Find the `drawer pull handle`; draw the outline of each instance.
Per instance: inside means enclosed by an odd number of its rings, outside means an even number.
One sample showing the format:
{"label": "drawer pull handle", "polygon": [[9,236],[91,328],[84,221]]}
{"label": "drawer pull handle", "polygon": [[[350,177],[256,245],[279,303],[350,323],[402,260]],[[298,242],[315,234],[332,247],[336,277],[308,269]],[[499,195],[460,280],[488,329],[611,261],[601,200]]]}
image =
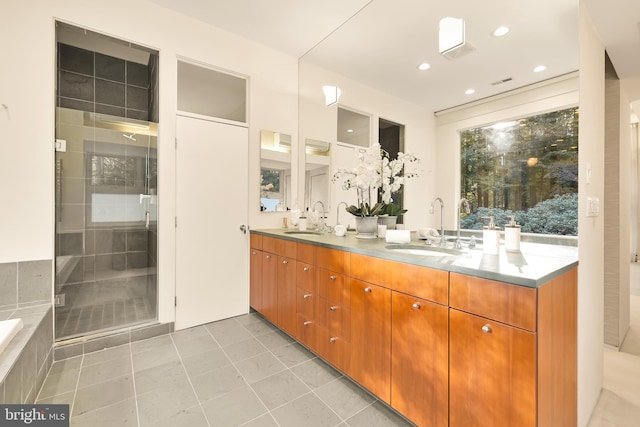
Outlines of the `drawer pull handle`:
{"label": "drawer pull handle", "polygon": [[330,343],[335,343],[336,339],[335,337],[331,337],[329,340]]}
{"label": "drawer pull handle", "polygon": [[309,267],[305,267],[304,266],[303,271],[309,271]]}
{"label": "drawer pull handle", "polygon": [[490,333],[492,330],[491,326],[489,324],[485,324],[482,328],[482,332],[485,333]]}
{"label": "drawer pull handle", "polygon": [[284,264],[288,264],[288,261],[287,260],[283,260],[282,263]]}
{"label": "drawer pull handle", "polygon": [[271,257],[272,256],[268,255],[267,254],[266,259],[271,259]]}
{"label": "drawer pull handle", "polygon": [[364,292],[370,293],[372,290],[372,288],[370,287],[366,287],[364,290]]}
{"label": "drawer pull handle", "polygon": [[421,305],[420,304],[416,302],[416,304],[415,302],[412,306],[413,309],[420,309],[421,307]]}
{"label": "drawer pull handle", "polygon": [[334,275],[332,275],[328,278],[330,278],[330,280],[335,280],[338,278]]}
{"label": "drawer pull handle", "polygon": [[304,324],[302,325],[306,326],[310,325],[312,322],[310,321],[306,321],[302,323]]}
{"label": "drawer pull handle", "polygon": [[330,311],[335,311],[338,307],[336,306],[330,306]]}
{"label": "drawer pull handle", "polygon": [[312,294],[304,294],[303,297],[304,299],[308,299],[308,298],[312,297]]}
{"label": "drawer pull handle", "polygon": [[254,251],[253,250],[252,255],[256,255],[258,253]]}

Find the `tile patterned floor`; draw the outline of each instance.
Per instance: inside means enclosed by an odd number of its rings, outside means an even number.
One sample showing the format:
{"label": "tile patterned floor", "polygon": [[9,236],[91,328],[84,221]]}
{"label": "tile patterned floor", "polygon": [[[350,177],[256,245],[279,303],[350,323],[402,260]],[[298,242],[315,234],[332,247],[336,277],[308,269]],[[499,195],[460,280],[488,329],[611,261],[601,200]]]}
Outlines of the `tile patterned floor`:
{"label": "tile patterned floor", "polygon": [[158,337],[68,359],[54,363],[39,395],[37,403],[70,403],[71,426],[190,426],[245,426],[249,427],[274,426],[310,427],[321,426],[359,427],[412,426],[408,422],[266,321],[259,315],[254,313],[201,326]]}

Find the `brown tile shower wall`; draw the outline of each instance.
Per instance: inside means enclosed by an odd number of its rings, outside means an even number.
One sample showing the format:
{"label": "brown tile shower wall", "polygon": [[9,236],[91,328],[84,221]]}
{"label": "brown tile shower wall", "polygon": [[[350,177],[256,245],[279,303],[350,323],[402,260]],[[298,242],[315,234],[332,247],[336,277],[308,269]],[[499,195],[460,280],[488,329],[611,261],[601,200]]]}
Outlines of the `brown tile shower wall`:
{"label": "brown tile shower wall", "polygon": [[[133,62],[68,45],[58,42],[58,67],[57,106],[62,107],[147,121],[154,112],[157,96],[150,96],[150,66]],[[150,109],[150,100],[154,102]],[[154,83],[151,89],[156,90]]]}

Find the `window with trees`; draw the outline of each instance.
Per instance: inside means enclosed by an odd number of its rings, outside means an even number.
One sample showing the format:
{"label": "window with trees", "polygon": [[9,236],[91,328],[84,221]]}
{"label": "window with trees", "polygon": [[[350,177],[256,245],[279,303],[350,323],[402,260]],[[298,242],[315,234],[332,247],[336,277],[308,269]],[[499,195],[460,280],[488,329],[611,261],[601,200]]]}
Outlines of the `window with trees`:
{"label": "window with trees", "polygon": [[470,201],[473,213],[462,219],[460,227],[468,229],[481,229],[484,224],[483,217],[494,216],[498,225],[506,224],[509,215],[514,215],[523,232],[564,235],[577,235],[578,209],[578,108],[574,107],[521,119],[496,123],[488,126],[465,130],[460,133],[461,147],[461,194]]}

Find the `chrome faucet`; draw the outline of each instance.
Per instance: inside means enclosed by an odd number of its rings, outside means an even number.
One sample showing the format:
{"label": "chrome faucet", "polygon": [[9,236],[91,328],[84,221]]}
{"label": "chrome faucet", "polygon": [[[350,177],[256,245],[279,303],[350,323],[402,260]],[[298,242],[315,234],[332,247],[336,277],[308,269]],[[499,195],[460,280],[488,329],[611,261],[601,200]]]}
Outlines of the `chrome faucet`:
{"label": "chrome faucet", "polygon": [[443,213],[444,205],[443,200],[439,197],[435,197],[431,203],[429,210],[430,214],[434,214],[435,212],[435,203],[439,201],[441,213],[440,222],[440,231],[441,237],[440,246],[445,248],[446,244],[443,222]]}
{"label": "chrome faucet", "polygon": [[460,235],[460,231],[461,227],[460,225],[461,221],[461,217],[460,212],[461,208],[464,207],[464,212],[468,214],[470,213],[470,205],[467,199],[466,198],[462,198],[459,200],[457,214],[458,218],[457,229],[457,239],[455,245],[456,249],[461,249],[462,247]]}
{"label": "chrome faucet", "polygon": [[317,231],[319,231],[323,233],[325,232],[325,223],[324,219],[325,211],[325,207],[322,201],[318,200],[313,205],[312,210],[313,212],[317,212],[316,207],[319,203],[322,207],[322,211],[320,212],[319,219],[317,226]]}
{"label": "chrome faucet", "polygon": [[337,207],[336,218],[336,225],[339,225],[340,223],[339,219],[340,217],[340,206],[343,205],[346,207],[344,208],[348,208],[349,206],[346,202],[342,201],[343,202],[338,203]]}

